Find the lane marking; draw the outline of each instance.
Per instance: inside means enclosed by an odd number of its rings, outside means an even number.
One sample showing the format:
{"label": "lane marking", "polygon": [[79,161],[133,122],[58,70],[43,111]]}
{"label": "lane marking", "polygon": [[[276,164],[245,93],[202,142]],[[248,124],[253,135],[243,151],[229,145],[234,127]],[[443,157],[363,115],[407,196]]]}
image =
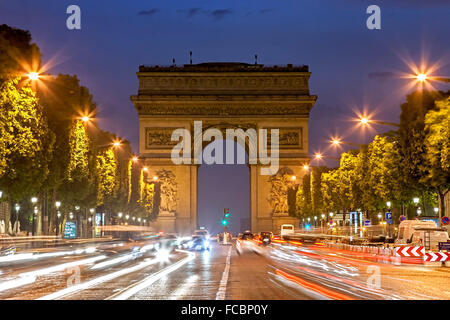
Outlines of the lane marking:
{"label": "lane marking", "polygon": [[146,288],[163,277],[178,269],[195,258],[195,254],[191,252],[185,252],[189,254],[187,257],[169,266],[136,283],[131,285],[115,294],[105,299],[106,300],[126,300],[140,291]]}
{"label": "lane marking", "polygon": [[230,266],[231,254],[232,247],[230,247],[228,251],[227,257],[226,260],[226,264],[219,287],[218,291],[216,295],[216,300],[224,300],[225,298],[226,291],[229,273]]}
{"label": "lane marking", "polygon": [[63,271],[68,268],[72,267],[86,264],[90,264],[103,259],[107,257],[103,255],[101,255],[96,257],[80,260],[75,261],[54,266],[33,271],[23,273],[19,274],[17,278],[4,282],[0,282],[0,292],[30,284],[35,282],[37,277],[46,275],[57,272]]}

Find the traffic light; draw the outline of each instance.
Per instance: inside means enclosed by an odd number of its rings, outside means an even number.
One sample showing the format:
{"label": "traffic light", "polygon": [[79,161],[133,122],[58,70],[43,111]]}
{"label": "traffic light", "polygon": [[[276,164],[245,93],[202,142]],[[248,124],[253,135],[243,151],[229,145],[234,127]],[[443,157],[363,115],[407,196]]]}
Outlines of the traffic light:
{"label": "traffic light", "polygon": [[228,225],[228,220],[227,220],[230,216],[229,208],[224,208],[223,218],[221,222],[221,223],[224,227]]}

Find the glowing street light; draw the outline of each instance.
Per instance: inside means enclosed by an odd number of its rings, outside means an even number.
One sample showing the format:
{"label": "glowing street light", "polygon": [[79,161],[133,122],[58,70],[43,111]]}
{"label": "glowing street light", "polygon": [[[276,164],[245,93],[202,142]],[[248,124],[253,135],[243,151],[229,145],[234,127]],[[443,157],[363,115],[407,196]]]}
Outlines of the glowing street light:
{"label": "glowing street light", "polygon": [[83,122],[87,122],[90,121],[90,117],[88,116],[85,116],[81,117],[81,119]]}
{"label": "glowing street light", "polygon": [[353,146],[362,147],[365,145],[361,144],[360,144],[352,142],[347,142],[341,141],[341,140],[336,138],[332,138],[330,142],[331,142],[333,146],[338,146],[342,144]]}
{"label": "glowing street light", "polygon": [[416,75],[416,79],[420,82],[423,82],[427,80],[427,75],[424,73],[420,73]]}
{"label": "glowing street light", "polygon": [[337,139],[333,138],[331,141],[332,144],[337,146],[338,145],[342,144],[341,143],[341,141]]}
{"label": "glowing street light", "polygon": [[35,72],[32,72],[28,73],[28,78],[33,81],[34,81],[39,79],[39,73]]}
{"label": "glowing street light", "polygon": [[33,204],[37,203],[38,200],[37,197],[33,197],[32,196],[31,201]]}
{"label": "glowing street light", "polygon": [[388,201],[387,200],[386,205],[389,209],[391,207],[391,203],[392,202]]}
{"label": "glowing street light", "polygon": [[305,170],[309,170],[309,165],[305,164],[304,166],[303,164],[303,169]]}
{"label": "glowing street light", "polygon": [[59,208],[61,206],[61,202],[60,201],[56,201],[55,204],[56,208]]}
{"label": "glowing street light", "polygon": [[129,215],[127,214],[125,217],[126,221],[127,220],[129,219]]}
{"label": "glowing street light", "polygon": [[94,214],[95,210],[94,208],[90,208],[89,211],[91,214]]}
{"label": "glowing street light", "polygon": [[133,158],[132,156],[132,161],[135,162],[136,162],[140,159],[136,156],[134,156]]}
{"label": "glowing street light", "polygon": [[157,176],[153,176],[153,181],[157,181],[158,179],[158,177]]}
{"label": "glowing street light", "polygon": [[292,176],[291,179],[293,181],[297,180],[296,179],[296,176]]}
{"label": "glowing street light", "polygon": [[340,160],[339,158],[335,157],[333,157],[325,156],[320,153],[316,153],[315,155],[314,153],[314,159],[319,160],[325,159]]}
{"label": "glowing street light", "polygon": [[148,168],[147,167],[143,167],[143,171],[147,172],[148,170]]}
{"label": "glowing street light", "polygon": [[118,147],[122,144],[118,141],[114,141],[116,142],[113,142],[113,147]]}
{"label": "glowing street light", "polygon": [[122,218],[123,214],[122,212],[119,212],[118,215],[119,218]]}
{"label": "glowing street light", "polygon": [[333,212],[330,212],[329,215],[331,217],[333,217]]}
{"label": "glowing street light", "polygon": [[416,206],[419,202],[419,198],[418,197],[414,197],[413,200],[414,204],[416,204]]}
{"label": "glowing street light", "polygon": [[400,127],[400,124],[396,123],[382,121],[370,119],[368,117],[364,116],[362,117],[360,117],[358,121],[359,121],[361,125],[366,126],[370,124],[371,123],[383,125],[393,126],[396,127]]}

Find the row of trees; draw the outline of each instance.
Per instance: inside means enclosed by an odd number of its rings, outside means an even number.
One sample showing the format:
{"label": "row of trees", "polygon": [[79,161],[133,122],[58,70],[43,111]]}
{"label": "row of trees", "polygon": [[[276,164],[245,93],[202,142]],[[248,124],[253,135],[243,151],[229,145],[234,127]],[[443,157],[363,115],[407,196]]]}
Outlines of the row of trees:
{"label": "row of trees", "polygon": [[382,135],[377,135],[369,145],[363,146],[358,150],[351,150],[342,154],[339,168],[313,167],[310,173],[306,175],[297,193],[296,210],[297,215],[302,217],[331,212],[341,212],[345,215],[352,211],[361,210],[370,216],[386,209],[388,200],[397,214],[407,214],[411,219],[415,216],[417,207],[413,204],[413,198],[419,198],[424,215],[433,215],[432,208],[439,205],[442,215],[448,214],[444,199],[448,194],[450,187],[450,91],[446,93],[441,92],[417,91],[408,96],[406,102],[401,105],[401,120],[399,129]]}
{"label": "row of trees", "polygon": [[[95,122],[97,107],[88,89],[80,85],[78,77],[68,75],[48,76],[39,83],[31,82],[23,76],[26,71],[38,70],[41,65],[40,49],[32,43],[29,32],[1,25],[0,30],[0,131],[0,189],[2,193],[1,201],[7,201],[12,211],[17,206],[19,212],[12,212],[13,217],[17,214],[23,228],[36,233],[55,234],[71,212],[77,217],[82,230],[82,235],[87,235],[87,216],[90,208],[96,208],[103,213],[123,212],[133,216],[151,219],[153,196],[152,189],[141,175],[144,174],[140,164],[132,162],[132,151],[128,141],[119,139],[116,135],[99,129]],[[120,141],[120,145],[114,148],[111,141]],[[7,215],[5,219],[7,228],[11,217]],[[38,199],[37,203],[31,203],[32,196]],[[38,208],[35,216],[33,208]]]}

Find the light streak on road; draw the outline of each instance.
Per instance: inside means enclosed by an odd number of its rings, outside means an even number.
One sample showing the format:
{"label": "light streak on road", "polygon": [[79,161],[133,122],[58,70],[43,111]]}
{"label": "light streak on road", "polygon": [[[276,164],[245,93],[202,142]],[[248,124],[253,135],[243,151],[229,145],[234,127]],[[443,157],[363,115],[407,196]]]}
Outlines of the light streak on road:
{"label": "light streak on road", "polygon": [[305,280],[293,275],[287,273],[276,268],[275,273],[276,274],[282,277],[303,287],[313,291],[334,300],[354,300],[354,299],[346,295],[336,292],[314,283]]}
{"label": "light streak on road", "polygon": [[35,300],[52,300],[61,298],[70,294],[84,290],[104,282],[112,280],[119,277],[139,270],[149,266],[158,262],[159,262],[159,259],[154,259],[148,260],[140,263],[132,267],[122,269],[118,271],[96,278],[86,282],[68,287],[64,289],[45,296],[41,297]]}
{"label": "light streak on road", "polygon": [[69,255],[74,255],[74,254],[78,255],[84,253],[94,253],[97,249],[94,247],[90,247],[86,249],[78,249],[70,251],[60,251],[44,253],[29,253],[17,254],[0,257],[0,263],[9,262],[14,262],[26,260],[35,260],[48,258]]}
{"label": "light streak on road", "polygon": [[7,281],[0,283],[0,292],[8,290],[26,285],[33,283],[36,279],[36,277],[22,277],[24,278],[20,278],[16,279]]}
{"label": "light streak on road", "polygon": [[47,268],[40,269],[33,271],[19,274],[19,278],[0,283],[0,292],[30,284],[35,282],[37,277],[60,271],[76,266],[93,263],[96,261],[106,258],[106,256],[103,255],[91,258],[62,264]]}
{"label": "light streak on road", "polygon": [[90,269],[94,270],[99,269],[107,267],[123,262],[130,260],[131,260],[136,257],[135,253],[130,253],[132,254],[127,254],[123,256],[109,260],[99,263],[95,265]]}
{"label": "light streak on road", "polygon": [[196,258],[194,253],[180,250],[177,251],[188,253],[187,257],[155,273],[139,282],[134,284],[111,296],[106,299],[109,300],[125,300],[136,294],[140,291],[146,288],[151,285],[155,282],[164,277],[183,266],[187,263]]}

